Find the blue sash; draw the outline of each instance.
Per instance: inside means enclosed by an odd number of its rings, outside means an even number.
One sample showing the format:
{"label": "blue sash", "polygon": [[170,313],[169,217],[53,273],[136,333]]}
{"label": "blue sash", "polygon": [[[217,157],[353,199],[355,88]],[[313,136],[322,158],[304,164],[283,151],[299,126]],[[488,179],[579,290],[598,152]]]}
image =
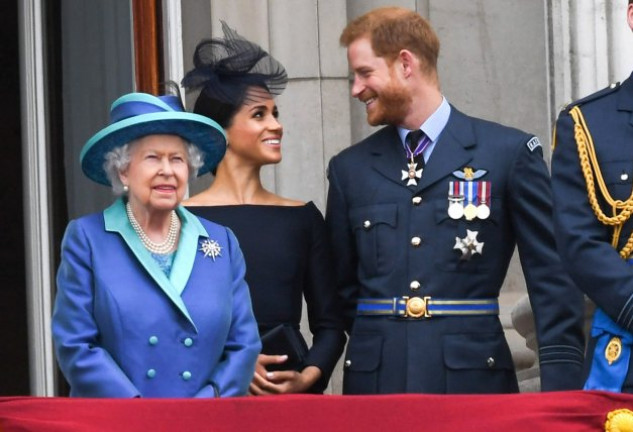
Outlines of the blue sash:
{"label": "blue sash", "polygon": [[[631,350],[631,346],[633,343],[633,335],[618,325],[603,311],[597,308],[595,311],[592,324],[591,337],[597,339],[592,361],[590,372],[584,386],[584,390],[600,390],[616,392],[621,392],[622,386],[628,373]],[[607,356],[607,347],[619,350],[619,354],[616,359],[609,363]],[[615,344],[611,341],[615,337],[620,338],[621,343]]]}

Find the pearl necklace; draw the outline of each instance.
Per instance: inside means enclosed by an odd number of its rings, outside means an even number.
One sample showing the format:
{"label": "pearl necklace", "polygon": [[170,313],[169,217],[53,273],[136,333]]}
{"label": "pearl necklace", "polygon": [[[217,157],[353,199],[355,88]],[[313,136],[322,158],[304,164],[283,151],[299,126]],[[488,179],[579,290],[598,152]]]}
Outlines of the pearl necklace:
{"label": "pearl necklace", "polygon": [[170,252],[174,249],[179,231],[180,227],[180,221],[173,209],[170,216],[170,224],[167,238],[162,243],[157,243],[151,240],[143,230],[133,213],[129,201],[126,205],[126,210],[128,218],[132,227],[139,237],[146,249],[152,253],[164,255]]}

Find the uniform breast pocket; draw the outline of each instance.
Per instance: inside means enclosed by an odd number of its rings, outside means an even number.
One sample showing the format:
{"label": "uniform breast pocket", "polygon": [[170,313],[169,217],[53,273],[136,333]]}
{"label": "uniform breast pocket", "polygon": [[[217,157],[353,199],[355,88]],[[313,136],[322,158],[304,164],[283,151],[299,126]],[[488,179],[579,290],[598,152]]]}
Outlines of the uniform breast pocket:
{"label": "uniform breast pocket", "polygon": [[438,267],[446,271],[459,272],[481,272],[490,271],[495,264],[494,260],[489,259],[497,254],[493,249],[496,242],[501,240],[496,238],[501,235],[501,230],[498,222],[502,219],[503,206],[500,199],[493,199],[488,213],[485,218],[476,217],[469,221],[464,215],[458,219],[451,218],[448,213],[448,201],[437,201],[435,211],[435,220],[437,228],[434,240],[436,262]]}
{"label": "uniform breast pocket", "polygon": [[633,191],[633,161],[629,160],[624,160],[622,161],[618,161],[606,162],[601,164],[601,169],[604,179],[612,198],[623,201],[629,199]]}
{"label": "uniform breast pocket", "polygon": [[387,274],[393,270],[394,252],[396,245],[397,215],[397,204],[381,204],[351,209],[350,214],[350,222],[356,239],[357,251],[361,269],[367,277],[372,277]]}

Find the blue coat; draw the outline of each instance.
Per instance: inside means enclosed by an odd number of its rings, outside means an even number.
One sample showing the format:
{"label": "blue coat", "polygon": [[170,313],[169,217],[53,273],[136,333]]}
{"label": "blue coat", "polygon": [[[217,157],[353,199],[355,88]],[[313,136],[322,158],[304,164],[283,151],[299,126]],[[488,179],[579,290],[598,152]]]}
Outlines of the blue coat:
{"label": "blue coat", "polygon": [[[260,349],[257,327],[252,311],[248,288],[244,280],[245,266],[242,253],[233,234],[226,228],[196,217],[180,206],[177,210],[182,222],[181,236],[170,277],[166,276],[138,239],[127,219],[123,200],[119,200],[103,212],[83,217],[69,223],[62,244],[62,256],[57,278],[57,292],[52,321],[54,342],[60,368],[71,386],[71,396],[93,397],[203,397],[245,395],[253,375],[255,362]],[[215,240],[221,247],[221,255],[213,259],[199,250],[204,240]]]}
{"label": "blue coat", "polygon": [[[600,222],[590,205],[585,178],[581,170],[579,154],[574,134],[574,123],[569,111],[576,106],[580,107],[593,141],[597,160],[608,192],[613,199],[625,201],[630,198],[633,191],[633,78],[629,78],[620,85],[614,85],[571,104],[560,113],[556,126],[556,144],[552,161],[552,182],[555,201],[555,217],[557,237],[564,264],[578,286],[608,316],[625,330],[633,333],[633,267],[617,254],[624,246],[633,231],[633,223],[630,218],[624,225],[615,249],[612,245],[613,228]],[[623,392],[633,392],[633,357],[622,387]],[[611,216],[612,212],[595,181],[598,204],[607,216]],[[587,367],[592,363],[595,341],[591,338],[588,349]]]}
{"label": "blue coat", "polygon": [[[445,299],[497,299],[513,253],[517,244],[535,316],[543,390],[579,388],[583,351],[582,320],[582,297],[562,270],[552,232],[550,182],[541,147],[532,136],[518,130],[466,116],[452,107],[450,117],[428,161],[418,186],[407,186],[400,176],[405,164],[404,151],[395,127],[387,126],[333,158],[329,166],[329,192],[326,216],[335,258],[338,290],[346,302],[346,314],[351,332],[345,359],[344,393],[502,393],[518,391],[512,358],[498,316],[433,317],[424,319],[375,316],[355,316],[357,298],[388,298],[406,296],[428,296]],[[466,166],[486,173],[479,179],[491,182],[491,213],[488,219],[452,219],[448,214],[449,181],[458,181]],[[468,230],[477,232],[477,240],[484,243],[482,253],[463,261],[461,251],[455,249],[456,239],[466,237]]]}

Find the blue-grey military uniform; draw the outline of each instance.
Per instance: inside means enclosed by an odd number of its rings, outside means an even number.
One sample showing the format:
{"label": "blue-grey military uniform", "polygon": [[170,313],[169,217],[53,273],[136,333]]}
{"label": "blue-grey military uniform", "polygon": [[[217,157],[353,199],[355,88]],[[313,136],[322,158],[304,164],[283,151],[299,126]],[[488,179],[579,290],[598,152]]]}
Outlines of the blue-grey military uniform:
{"label": "blue-grey military uniform", "polygon": [[[387,126],[332,158],[328,167],[329,187],[326,217],[335,259],[338,291],[344,300],[350,338],[344,362],[344,394],[410,393],[505,393],[519,391],[512,359],[495,306],[514,248],[518,246],[536,322],[543,390],[580,389],[583,352],[582,297],[562,269],[555,247],[551,217],[552,205],[549,176],[538,140],[528,133],[468,116],[451,107],[450,115],[416,184],[407,184],[405,155],[397,127]],[[491,195],[484,200],[490,214],[466,217],[468,194],[460,190],[486,183]]]}
{"label": "blue-grey military uniform", "polygon": [[[633,229],[630,213],[633,206],[633,82],[630,78],[620,84],[616,84],[571,104],[561,112],[557,121],[552,166],[552,180],[555,214],[555,228],[563,263],[577,285],[597,306],[592,332],[587,351],[586,373],[589,377],[585,388],[629,392],[633,392],[633,377],[630,366],[630,349],[633,327],[633,269],[629,263],[631,246],[627,246]],[[606,323],[611,329],[605,330]]]}

